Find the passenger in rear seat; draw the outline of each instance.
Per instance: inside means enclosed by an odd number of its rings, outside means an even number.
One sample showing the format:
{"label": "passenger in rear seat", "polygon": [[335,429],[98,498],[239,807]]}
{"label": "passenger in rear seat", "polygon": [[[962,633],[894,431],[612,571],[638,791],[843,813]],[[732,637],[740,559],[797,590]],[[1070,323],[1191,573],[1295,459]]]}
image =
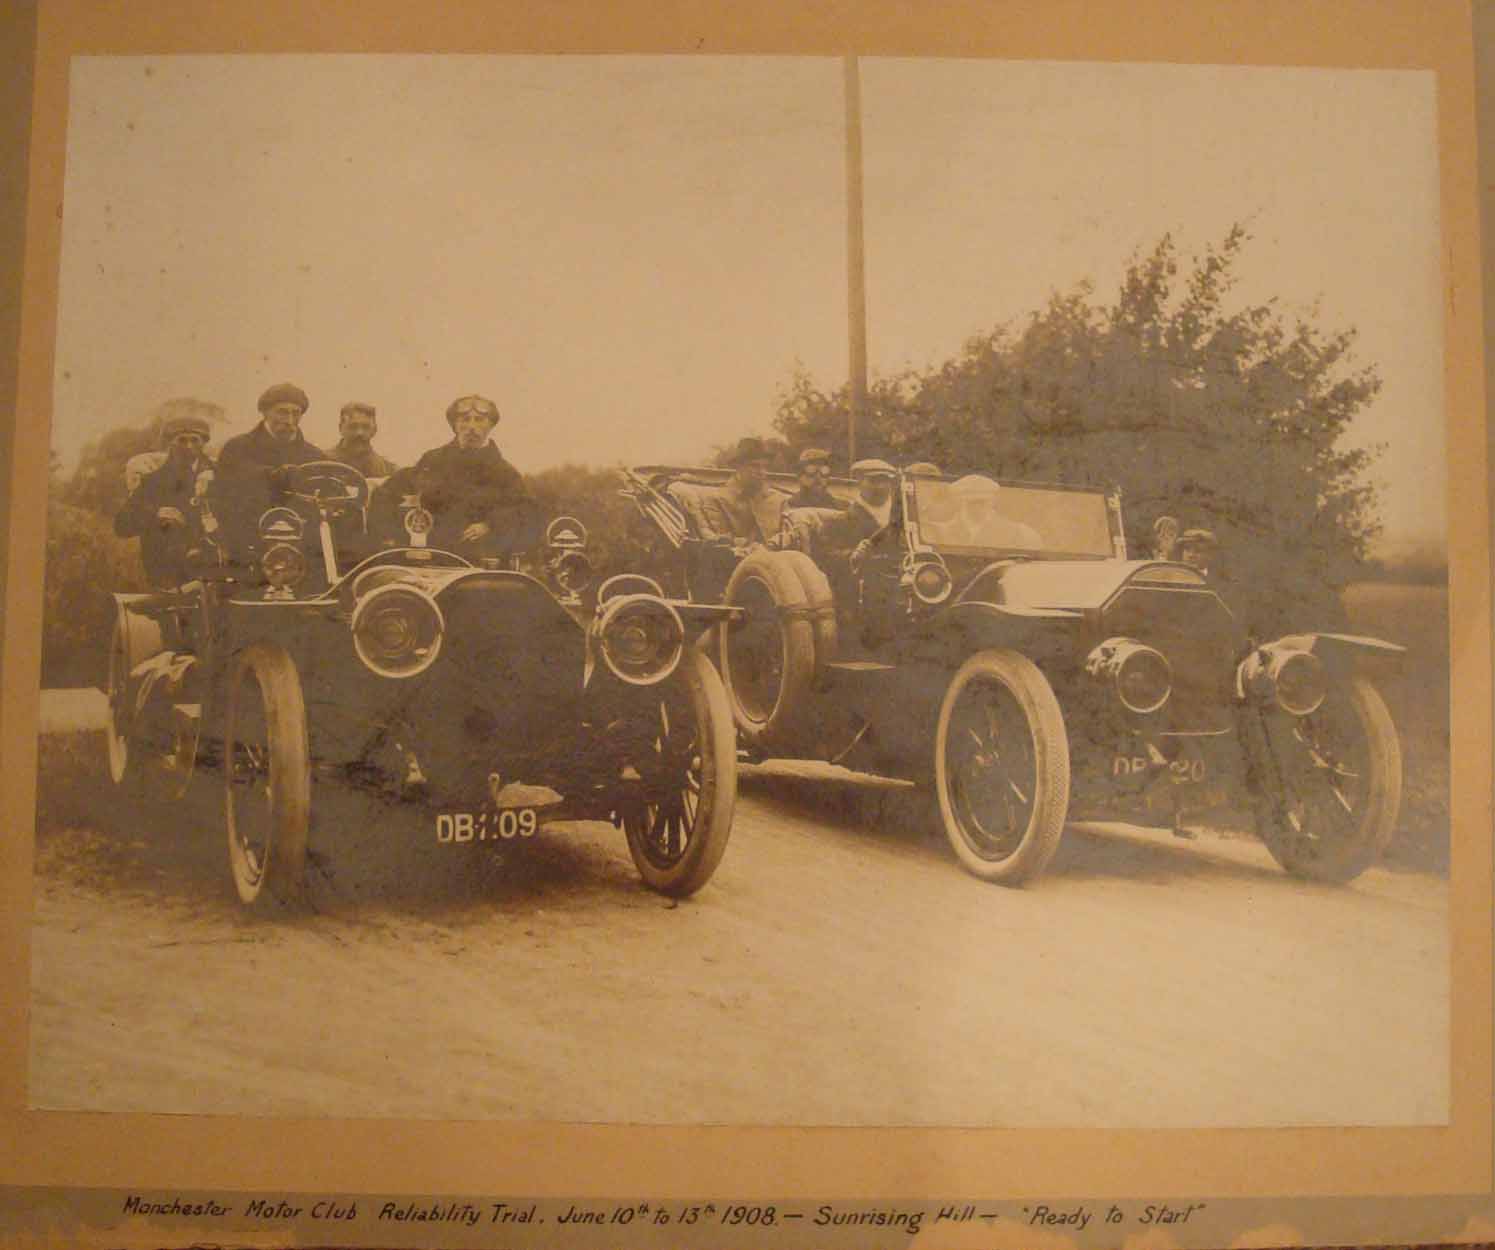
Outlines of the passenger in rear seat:
{"label": "passenger in rear seat", "polygon": [[704,541],[727,542],[734,546],[777,546],[786,498],[768,485],[765,476],[772,458],[760,438],[747,437],[740,440],[728,462],[734,472],[726,484],[713,490],[698,492],[695,519]]}

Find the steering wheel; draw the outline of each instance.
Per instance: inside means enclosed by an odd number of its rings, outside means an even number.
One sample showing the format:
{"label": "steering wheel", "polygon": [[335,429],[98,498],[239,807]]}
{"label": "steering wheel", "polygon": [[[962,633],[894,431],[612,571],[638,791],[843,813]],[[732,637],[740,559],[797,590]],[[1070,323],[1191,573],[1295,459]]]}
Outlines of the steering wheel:
{"label": "steering wheel", "polygon": [[291,466],[287,487],[289,493],[329,510],[362,509],[366,507],[369,495],[368,481],[360,471],[349,465],[328,459]]}

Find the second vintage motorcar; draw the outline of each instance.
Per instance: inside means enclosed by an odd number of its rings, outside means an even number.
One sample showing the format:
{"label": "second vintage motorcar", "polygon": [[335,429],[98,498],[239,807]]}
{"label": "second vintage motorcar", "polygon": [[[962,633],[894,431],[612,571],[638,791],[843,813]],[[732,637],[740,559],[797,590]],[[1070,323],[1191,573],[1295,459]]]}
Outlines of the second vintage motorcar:
{"label": "second vintage motorcar", "polygon": [[[369,484],[357,470],[334,462],[312,462],[290,471],[282,503],[266,511],[229,561],[205,561],[198,576],[174,590],[118,595],[108,662],[108,752],[111,777],[122,787],[179,797],[202,772],[219,773],[230,867],[238,895],[247,905],[295,899],[301,889],[318,777],[342,776],[421,798],[410,832],[443,853],[465,843],[528,837],[555,819],[605,819],[620,828],[643,882],[668,896],[690,895],[710,879],[727,846],[737,788],[733,721],[719,676],[692,643],[703,630],[733,616],[731,608],[669,600],[650,579],[623,573],[592,589],[584,527],[569,516],[552,521],[535,565],[528,572],[495,558],[476,561],[425,544],[431,517],[416,495],[401,498],[399,539],[381,548],[365,534]],[[354,563],[339,557],[345,548],[368,552]]]}
{"label": "second vintage motorcar", "polygon": [[[1129,555],[1117,492],[941,474],[930,466],[897,474],[890,521],[870,539],[848,547],[834,509],[787,509],[779,538],[734,549],[702,539],[694,520],[702,494],[723,489],[725,470],[647,466],[625,473],[626,492],[676,552],[691,591],[743,610],[719,629],[714,648],[743,744],[752,755],[821,759],[916,784],[937,800],[938,819],[959,861],[976,876],[1008,885],[1031,881],[1048,865],[1071,816],[1146,818],[1181,830],[1191,813],[1229,803],[1248,812],[1255,831],[1288,872],[1325,881],[1350,881],[1376,859],[1394,832],[1402,787],[1399,738],[1373,676],[1403,653],[1395,644],[1328,630],[1250,639],[1209,577],[1181,563]],[[844,503],[854,498],[852,481],[830,483]],[[792,490],[788,475],[769,475],[768,489]]]}

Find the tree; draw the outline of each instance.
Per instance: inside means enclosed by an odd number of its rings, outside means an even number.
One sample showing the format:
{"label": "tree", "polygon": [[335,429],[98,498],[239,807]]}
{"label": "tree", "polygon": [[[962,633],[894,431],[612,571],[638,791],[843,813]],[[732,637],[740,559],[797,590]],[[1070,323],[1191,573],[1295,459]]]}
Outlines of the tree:
{"label": "tree", "polygon": [[[871,389],[865,422],[867,454],[934,461],[948,472],[984,471],[1008,478],[1120,486],[1132,549],[1141,553],[1153,521],[1164,513],[1217,532],[1226,570],[1251,618],[1265,632],[1310,602],[1320,619],[1334,616],[1335,591],[1360,570],[1380,528],[1376,487],[1365,477],[1379,451],[1342,446],[1349,425],[1381,388],[1375,368],[1352,364],[1355,331],[1318,327],[1316,309],[1290,316],[1275,300],[1231,309],[1227,300],[1249,235],[1238,225],[1184,267],[1171,234],[1131,260],[1113,302],[1101,305],[1088,282],[1055,296],[1019,326],[1005,325],[972,339],[945,365],[880,380]],[[794,447],[816,444],[844,450],[848,389],[826,394],[800,371],[780,398],[775,426]]]}
{"label": "tree", "polygon": [[42,680],[43,686],[104,685],[108,640],[115,616],[111,592],[144,590],[146,585],[137,543],[115,536],[111,519],[85,508],[74,507],[53,498],[48,503],[42,631]]}

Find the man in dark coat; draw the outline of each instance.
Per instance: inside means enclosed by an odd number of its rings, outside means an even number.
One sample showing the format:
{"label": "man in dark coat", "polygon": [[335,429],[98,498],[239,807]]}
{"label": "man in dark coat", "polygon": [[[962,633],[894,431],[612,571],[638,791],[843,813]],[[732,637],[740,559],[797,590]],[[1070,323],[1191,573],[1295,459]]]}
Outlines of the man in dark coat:
{"label": "man in dark coat", "polygon": [[267,389],[257,401],[262,420],[250,431],[227,441],[220,452],[212,493],[213,505],[228,542],[238,552],[254,540],[259,517],[267,509],[283,501],[289,467],[327,458],[325,453],[302,437],[299,426],[309,404],[306,393],[292,383],[281,383]]}
{"label": "man in dark coat", "polygon": [[539,512],[518,471],[504,458],[490,436],[501,418],[495,403],[480,395],[467,395],[454,400],[445,413],[454,439],[421,455],[410,476],[422,504],[434,520],[428,544],[472,558],[506,557],[535,545],[539,539]]}
{"label": "man in dark coat", "polygon": [[199,474],[212,472],[212,463],[203,452],[211,431],[207,421],[197,416],[179,416],[162,423],[161,438],[167,456],[159,467],[143,476],[115,518],[115,532],[122,537],[139,537],[146,576],[153,587],[160,589],[174,588],[193,576],[194,555],[204,542],[198,483]]}
{"label": "man in dark coat", "polygon": [[328,458],[352,466],[369,478],[386,479],[396,472],[398,466],[374,450],[371,443],[378,430],[375,408],[371,404],[355,401],[344,404],[339,417],[339,441],[328,453]]}

